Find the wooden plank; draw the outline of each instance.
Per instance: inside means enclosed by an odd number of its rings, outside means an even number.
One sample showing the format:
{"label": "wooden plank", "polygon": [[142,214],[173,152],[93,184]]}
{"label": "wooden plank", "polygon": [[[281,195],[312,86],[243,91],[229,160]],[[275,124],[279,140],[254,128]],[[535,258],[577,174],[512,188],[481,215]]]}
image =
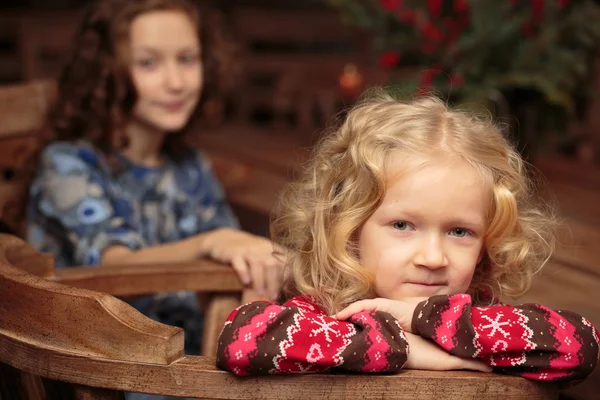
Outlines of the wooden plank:
{"label": "wooden plank", "polygon": [[[600,225],[600,190],[592,189],[560,181],[549,181],[546,188],[550,190],[549,200],[557,202],[561,215],[578,219]],[[548,196],[547,191],[544,195]]]}
{"label": "wooden plank", "polygon": [[292,13],[285,10],[280,11],[274,10],[244,8],[233,12],[233,27],[242,40],[249,41],[264,38],[284,40],[291,38],[298,40],[313,40],[320,43],[331,40],[345,40],[354,39],[360,35],[360,31],[342,22],[336,12],[296,10]]}
{"label": "wooden plank", "polygon": [[[288,55],[274,54],[245,54],[244,59],[244,70],[247,75],[257,71],[267,73],[281,73],[281,71],[288,71],[301,72],[307,82],[315,81],[320,82],[326,81],[323,85],[332,88],[339,88],[338,80],[346,64],[351,63],[356,64],[367,85],[385,85],[389,83],[390,77],[388,72],[367,62],[362,63],[351,54],[347,55],[339,55],[335,54],[325,55],[315,54],[298,55],[292,54]],[[410,68],[403,68],[393,72],[395,78],[413,78],[418,71]]]}
{"label": "wooden plank", "polygon": [[[358,64],[358,61],[354,59],[352,54],[295,54],[261,53],[250,53],[243,55],[244,69],[245,76],[250,76],[259,72],[265,75],[276,73],[281,73],[282,71],[299,73],[306,72],[304,76],[309,77],[305,80],[312,80],[317,81],[324,80],[321,74],[329,79],[328,87],[338,87],[338,79],[343,70],[344,66],[349,63],[354,63],[360,66],[366,65],[364,63]],[[319,76],[310,76],[315,73]],[[321,70],[319,72],[319,66],[321,66]]]}
{"label": "wooden plank", "polygon": [[7,55],[3,54],[0,54],[0,82],[5,82],[18,81],[21,77],[21,66],[18,59],[12,54]]}
{"label": "wooden plank", "polygon": [[26,271],[33,275],[41,277],[51,277],[54,273],[54,255],[40,253],[29,246],[15,246],[6,249],[6,257],[10,260],[13,265]]}
{"label": "wooden plank", "polygon": [[554,182],[565,182],[582,187],[586,187],[593,190],[600,190],[600,167],[582,163],[577,160],[558,156],[553,156],[539,159],[534,161],[534,167],[548,180]]}
{"label": "wooden plank", "polygon": [[[37,163],[37,160],[34,158],[41,144],[41,138],[34,132],[22,132],[22,136],[5,139],[0,137],[1,142],[0,149],[0,172],[4,173],[5,170],[10,169],[18,175],[19,172],[30,168]],[[0,126],[3,124],[0,119]]]}
{"label": "wooden plank", "polygon": [[282,188],[287,184],[288,180],[278,175],[260,170],[255,170],[252,175],[253,178],[225,188],[229,201],[234,205],[240,205],[259,214],[266,216],[270,216],[272,211],[276,204],[278,195]]}
{"label": "wooden plank", "polygon": [[231,267],[208,260],[198,260],[193,262],[147,265],[136,265],[101,267],[75,267],[56,269],[51,279],[57,282],[74,287],[109,293],[116,296],[122,296],[185,290],[190,290],[202,292],[241,292],[243,287],[239,281],[235,272]]}
{"label": "wooden plank", "polygon": [[554,309],[563,309],[573,311],[588,318],[596,326],[600,326],[600,303],[596,298],[600,291],[600,279],[585,272],[556,261],[551,261],[533,281],[532,286],[528,293],[514,301],[519,303],[530,302],[543,304]]}
{"label": "wooden plank", "polygon": [[[14,266],[19,261],[11,259],[18,255],[18,248],[29,247],[21,240],[9,235],[0,235],[0,329],[4,335],[16,340],[24,340],[40,350],[49,348],[60,349],[68,349],[83,356],[107,357],[119,360],[166,364],[183,356],[183,330],[153,321],[145,317],[125,303],[109,295],[105,294],[67,287],[29,274],[21,269]],[[154,348],[153,352],[148,352],[147,348]],[[64,329],[70,325],[73,329]]]}
{"label": "wooden plank", "polygon": [[19,54],[25,80],[30,80],[46,78],[58,78],[59,74],[71,51],[73,42],[83,11],[80,9],[75,11],[68,10],[64,11],[46,11],[38,13],[27,12],[20,15],[19,34]]}
{"label": "wooden plank", "polygon": [[20,136],[29,132],[39,130],[45,122],[46,115],[50,105],[56,95],[56,82],[42,80],[24,84],[5,86],[0,90],[0,127],[0,138],[3,139],[7,137]]}
{"label": "wooden plank", "polygon": [[570,218],[565,218],[565,221],[561,225],[558,234],[558,243],[553,259],[570,266],[572,268],[582,270],[594,276],[600,281],[600,225],[591,223],[576,219]]}
{"label": "wooden plank", "polygon": [[241,294],[237,293],[213,294],[209,300],[207,309],[205,311],[205,328],[203,334],[202,355],[214,357],[216,355],[218,339],[227,318],[234,309],[240,306],[240,300]]}
{"label": "wooden plank", "polygon": [[252,127],[245,124],[229,124],[212,130],[200,133],[193,139],[192,144],[206,151],[211,158],[216,156],[221,163],[235,163],[244,165],[252,170],[261,169],[288,178],[306,161],[310,154],[311,136],[317,137],[317,133],[314,129],[300,133],[296,130],[282,128],[270,129]]}
{"label": "wooden plank", "polygon": [[[140,392],[175,396],[240,400],[251,399],[344,399],[359,397],[363,399],[404,399],[429,400],[433,398],[442,398],[446,400],[485,399],[507,400],[511,399],[534,400],[556,399],[555,387],[516,377],[470,372],[405,371],[396,375],[333,375],[323,374],[309,375],[252,377],[244,379],[216,369],[214,357],[186,357],[167,365],[135,363],[81,355],[76,353],[60,352],[53,349],[42,350],[26,342],[20,342],[7,335],[0,328],[0,361],[4,360],[17,368],[53,379],[97,387],[102,387],[134,392]],[[12,348],[11,354],[2,353],[2,349]]]}
{"label": "wooden plank", "polygon": [[4,181],[0,178],[0,218],[15,232],[20,235],[24,234],[25,226],[25,218],[26,214],[25,210],[28,192],[27,189],[27,184],[23,180],[9,181]]}

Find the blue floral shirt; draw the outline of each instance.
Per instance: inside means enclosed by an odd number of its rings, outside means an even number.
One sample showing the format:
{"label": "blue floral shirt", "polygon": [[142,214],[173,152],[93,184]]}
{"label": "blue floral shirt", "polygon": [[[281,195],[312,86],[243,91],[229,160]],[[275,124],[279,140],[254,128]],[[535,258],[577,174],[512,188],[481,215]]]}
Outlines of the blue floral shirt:
{"label": "blue floral shirt", "polygon": [[28,240],[38,251],[54,253],[57,267],[99,264],[102,251],[111,245],[124,245],[133,250],[155,245],[177,241],[198,233],[222,227],[237,227],[238,223],[225,199],[223,191],[206,157],[196,151],[193,156],[178,161],[168,160],[159,168],[150,168],[137,165],[122,157],[123,168],[118,175],[111,174],[106,160],[101,153],[85,142],[54,142],[42,152],[40,169],[31,187],[28,211]]}
{"label": "blue floral shirt", "polygon": [[[55,142],[43,150],[39,171],[31,187],[28,209],[28,242],[39,251],[55,254],[56,267],[99,265],[103,250],[112,245],[124,245],[133,250],[155,245],[177,241],[196,234],[222,227],[238,227],[238,223],[225,199],[223,191],[206,157],[199,152],[183,160],[167,160],[160,168],[149,168],[137,165],[121,156],[122,168],[118,175],[111,174],[104,156],[87,143]],[[187,354],[199,354],[202,340],[203,316],[195,293],[182,291],[175,293],[161,293],[151,296],[144,296],[129,300],[132,305],[151,319],[185,329],[185,350]],[[128,393],[127,400],[160,399],[164,397]]]}

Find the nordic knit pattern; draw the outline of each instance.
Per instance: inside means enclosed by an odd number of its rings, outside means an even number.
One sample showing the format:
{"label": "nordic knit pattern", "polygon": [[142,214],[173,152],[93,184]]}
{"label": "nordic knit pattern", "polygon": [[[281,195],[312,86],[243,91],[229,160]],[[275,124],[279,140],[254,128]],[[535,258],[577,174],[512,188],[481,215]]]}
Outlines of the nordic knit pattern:
{"label": "nordic knit pattern", "polygon": [[359,372],[381,372],[396,371],[402,368],[407,359],[408,349],[406,337],[397,320],[387,313],[377,312],[364,312],[352,316],[349,321],[340,321],[328,316],[323,309],[302,297],[295,297],[282,306],[265,302],[254,302],[234,310],[228,318],[219,339],[217,362],[219,366],[241,376],[267,374],[284,374],[318,372],[323,372],[333,367],[345,370]]}
{"label": "nordic knit pattern", "polygon": [[538,304],[527,304],[516,307],[504,305],[495,305],[487,307],[473,307],[471,296],[464,294],[448,296],[435,296],[419,304],[413,317],[412,329],[414,333],[431,339],[452,354],[465,358],[479,358],[499,372],[516,375],[535,380],[581,380],[591,373],[598,362],[599,336],[597,331],[588,320],[572,312],[559,310],[555,311]]}
{"label": "nordic knit pattern", "polygon": [[[322,372],[333,369],[361,372],[397,372],[405,365],[409,350],[406,337],[397,320],[389,314],[381,312],[362,312],[354,315],[347,321],[339,321],[327,315],[324,310],[304,297],[295,297],[281,306],[266,302],[255,302],[240,307],[232,312],[228,318],[219,339],[216,365],[241,376],[252,375]],[[503,305],[484,307],[473,306],[471,296],[463,294],[448,296],[435,296],[417,305],[412,324],[412,332],[432,340],[452,354],[466,358],[479,358],[500,372],[537,380],[575,381],[583,379],[592,372],[598,362],[599,334],[589,321],[574,313],[566,311],[554,311],[540,305],[528,304],[516,307]]]}

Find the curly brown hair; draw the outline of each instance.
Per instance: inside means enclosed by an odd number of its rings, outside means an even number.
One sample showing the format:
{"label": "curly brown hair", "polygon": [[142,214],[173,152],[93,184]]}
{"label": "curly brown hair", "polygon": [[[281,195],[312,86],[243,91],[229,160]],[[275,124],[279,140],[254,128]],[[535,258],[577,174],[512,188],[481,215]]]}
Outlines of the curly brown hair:
{"label": "curly brown hair", "polygon": [[[87,9],[75,40],[74,48],[70,61],[63,70],[59,80],[57,101],[48,121],[54,139],[71,141],[84,138],[110,158],[116,150],[123,148],[126,144],[123,128],[136,102],[136,91],[129,74],[127,49],[130,25],[136,17],[147,12],[165,10],[180,10],[186,13],[196,25],[202,49],[202,59],[204,70],[204,84],[200,105],[210,98],[221,94],[228,88],[237,72],[232,59],[236,51],[236,45],[223,33],[220,15],[205,7],[200,7],[187,0],[98,0]],[[190,151],[184,140],[188,129],[168,135],[162,148],[165,155],[178,160]]]}

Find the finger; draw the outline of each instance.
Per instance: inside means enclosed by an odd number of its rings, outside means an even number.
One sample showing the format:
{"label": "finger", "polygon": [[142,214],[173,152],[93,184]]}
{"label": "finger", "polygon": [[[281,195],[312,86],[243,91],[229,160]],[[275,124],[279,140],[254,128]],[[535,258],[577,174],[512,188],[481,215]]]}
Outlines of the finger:
{"label": "finger", "polygon": [[282,268],[286,265],[287,261],[286,256],[282,253],[273,253],[271,254],[271,258],[273,261],[273,266],[278,268]]}
{"label": "finger", "polygon": [[285,254],[284,248],[282,246],[275,244],[274,243],[271,249],[271,254],[278,255],[279,257],[283,257]]}
{"label": "finger", "polygon": [[211,258],[215,260],[219,260],[220,262],[220,252],[218,248],[214,247],[209,251],[208,256]]}
{"label": "finger", "polygon": [[249,285],[251,282],[251,276],[249,271],[249,267],[245,259],[241,256],[234,256],[231,263],[234,269],[238,275],[243,285]]}
{"label": "finger", "polygon": [[468,369],[470,369],[483,372],[493,372],[493,367],[490,366],[484,363],[483,361],[479,360],[468,360],[468,365],[469,363]]}
{"label": "finger", "polygon": [[351,316],[364,311],[377,311],[377,301],[370,299],[368,300],[361,300],[353,303],[337,313],[336,313],[334,317],[339,320],[346,320],[351,317]]}
{"label": "finger", "polygon": [[464,369],[485,372],[492,372],[493,368],[483,362],[484,361],[473,359],[467,359],[455,357],[459,359],[459,364],[456,369]]}
{"label": "finger", "polygon": [[268,239],[267,239],[272,251],[275,252],[282,252],[284,247],[279,244]]}
{"label": "finger", "polygon": [[263,297],[266,295],[265,291],[266,287],[265,276],[265,269],[263,263],[254,260],[250,260],[249,263],[250,269],[250,273],[252,280],[252,286],[253,288],[259,296]]}

